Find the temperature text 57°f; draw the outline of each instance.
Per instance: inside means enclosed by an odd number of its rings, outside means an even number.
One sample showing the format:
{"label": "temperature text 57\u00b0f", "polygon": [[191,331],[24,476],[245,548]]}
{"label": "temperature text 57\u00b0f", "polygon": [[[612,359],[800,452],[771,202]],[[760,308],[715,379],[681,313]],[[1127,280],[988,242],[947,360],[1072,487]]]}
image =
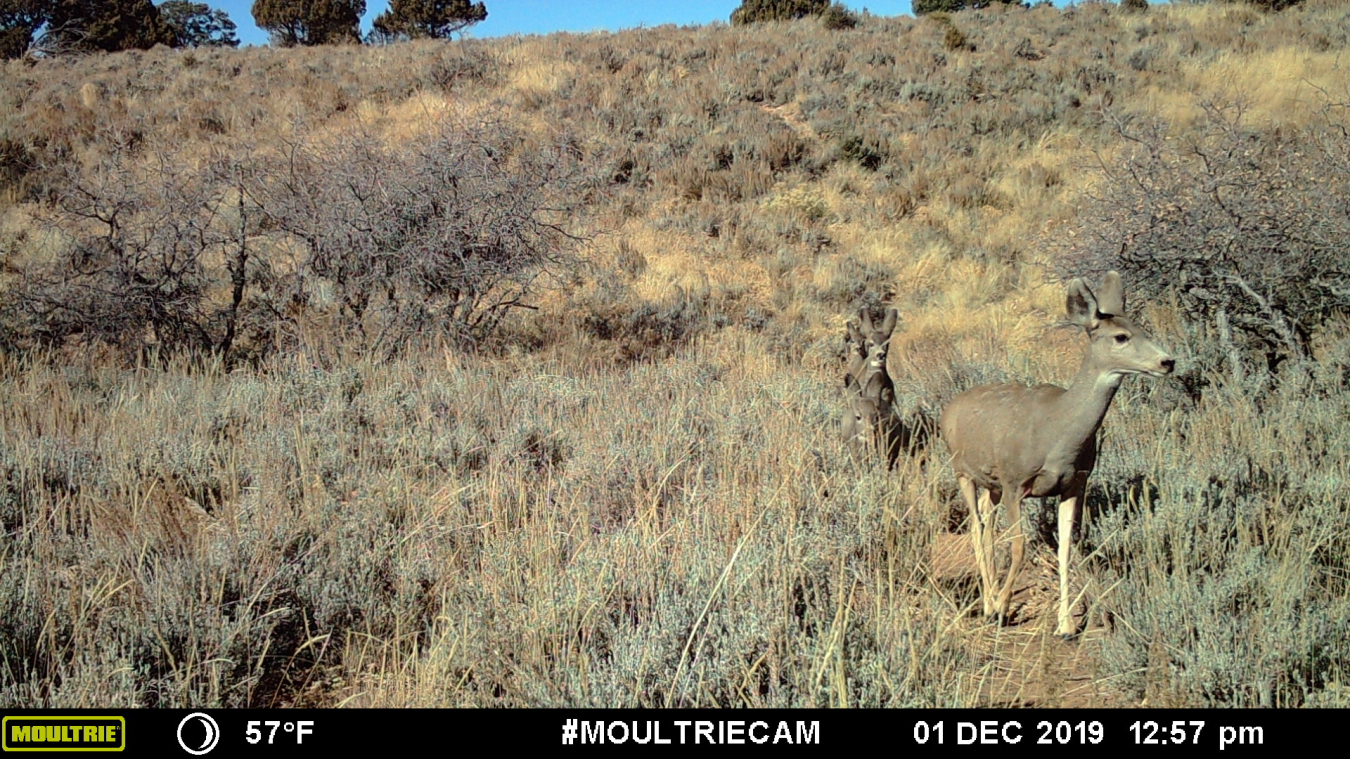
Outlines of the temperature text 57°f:
{"label": "temperature text 57\u00b0f", "polygon": [[266,731],[266,745],[273,745],[279,728],[283,734],[294,734],[296,745],[302,745],[304,736],[313,734],[314,722],[310,720],[300,720],[296,721],[247,721],[246,740],[251,744],[258,744],[264,737],[263,730],[259,729],[260,724]]}

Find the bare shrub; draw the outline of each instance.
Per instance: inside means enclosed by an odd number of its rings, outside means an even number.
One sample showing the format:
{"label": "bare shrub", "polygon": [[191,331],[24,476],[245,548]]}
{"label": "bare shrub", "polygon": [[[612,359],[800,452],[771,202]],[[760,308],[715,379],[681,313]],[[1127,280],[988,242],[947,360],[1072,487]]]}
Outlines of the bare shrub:
{"label": "bare shrub", "polygon": [[[578,164],[564,142],[533,148],[504,121],[487,120],[463,126],[446,122],[432,134],[391,147],[365,134],[345,134],[329,145],[294,144],[278,162],[276,179],[262,188],[268,225],[303,251],[302,276],[314,278],[331,290],[340,332],[378,350],[391,351],[418,334],[443,334],[459,345],[480,344],[514,308],[533,308],[527,301],[541,277],[566,276],[577,262],[576,245],[581,239],[566,229],[582,200]],[[306,304],[323,307],[307,285]]]}
{"label": "bare shrub", "polygon": [[1128,58],[1127,62],[1131,69],[1142,72],[1150,69],[1155,59],[1159,57],[1159,51],[1155,46],[1147,45],[1139,48],[1132,52]]}
{"label": "bare shrub", "polygon": [[878,169],[886,159],[885,150],[875,135],[864,136],[855,134],[851,134],[841,140],[838,149],[838,154],[842,159],[856,163],[864,168],[874,171]]}
{"label": "bare shrub", "polygon": [[498,84],[503,66],[498,54],[490,47],[461,40],[456,46],[446,51],[427,68],[425,80],[447,93],[466,83],[475,83],[487,85]]}
{"label": "bare shrub", "polygon": [[[60,249],[50,260],[24,265],[15,288],[16,313],[7,314],[8,343],[59,344],[70,338],[103,341],[130,350],[150,348],[230,353],[245,326],[255,347],[283,328],[307,317],[331,324],[338,337],[389,353],[420,333],[446,334],[458,346],[482,342],[512,309],[532,307],[526,302],[539,278],[570,273],[578,238],[564,229],[582,198],[576,161],[563,144],[535,147],[501,123],[489,121],[462,128],[448,124],[433,135],[390,148],[365,135],[346,135],[331,146],[299,141],[268,157],[217,158],[198,164],[170,150],[154,151],[142,164],[131,149],[116,152],[89,171],[68,163],[51,209],[38,215]],[[301,254],[287,263],[286,250]]]}
{"label": "bare shrub", "polygon": [[0,138],[0,196],[12,201],[23,197],[27,188],[25,178],[36,167],[32,151],[26,144],[7,138]]}
{"label": "bare shrub", "polygon": [[239,161],[220,155],[197,165],[171,150],[163,150],[141,165],[126,151],[112,155],[85,172],[66,164],[64,180],[50,207],[38,211],[39,225],[55,239],[56,253],[48,260],[24,267],[11,295],[21,324],[19,341],[57,345],[69,338],[100,341],[132,349],[150,347],[229,352],[237,336],[241,305],[258,264],[253,259],[257,216],[244,187],[245,170]]}
{"label": "bare shrub", "polygon": [[967,35],[948,19],[946,21],[943,42],[944,47],[948,50],[952,51],[961,50],[969,50],[973,51],[974,47],[969,41]]}
{"label": "bare shrub", "polygon": [[574,298],[562,328],[578,331],[595,341],[587,349],[592,352],[597,348],[615,362],[620,363],[667,358],[696,338],[725,326],[731,319],[726,309],[734,305],[735,294],[706,285],[687,288],[676,286],[673,292],[658,301],[637,296],[628,285],[612,280],[593,291]]}
{"label": "bare shrub", "polygon": [[1334,313],[1350,309],[1350,209],[1343,201],[1350,189],[1350,163],[1337,147],[1342,127],[1329,122],[1300,129],[1284,127],[1262,129],[1248,124],[1242,105],[1206,103],[1202,121],[1189,133],[1180,133],[1160,119],[1116,119],[1117,133],[1132,145],[1120,161],[1101,165],[1107,182],[1080,217],[1077,236],[1061,240],[1060,271],[1095,274],[1116,267],[1153,298],[1173,291],[1190,319],[1214,330],[1227,355],[1231,372],[1241,378],[1254,351],[1272,368],[1285,358],[1307,359],[1311,332]]}

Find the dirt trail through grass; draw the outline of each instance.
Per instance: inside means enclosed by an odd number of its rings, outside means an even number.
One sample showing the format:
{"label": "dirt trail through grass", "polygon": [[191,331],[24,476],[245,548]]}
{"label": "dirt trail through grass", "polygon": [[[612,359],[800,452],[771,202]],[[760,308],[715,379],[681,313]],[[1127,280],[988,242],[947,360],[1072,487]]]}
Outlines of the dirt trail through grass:
{"label": "dirt trail through grass", "polygon": [[[1109,633],[1100,614],[1094,614],[1078,637],[1067,641],[1054,633],[1058,600],[1057,559],[1045,544],[1028,546],[1031,555],[1019,576],[1012,602],[1015,617],[1010,625],[1000,627],[983,619],[974,605],[955,625],[961,628],[972,654],[981,662],[979,676],[982,680],[978,705],[992,707],[1055,708],[1122,707],[1132,705],[1126,695],[1097,672],[1101,638]],[[969,598],[978,606],[978,574],[968,534],[943,533],[936,536],[930,559],[936,582],[952,589],[953,597]],[[1081,623],[1082,603],[1075,607]]]}

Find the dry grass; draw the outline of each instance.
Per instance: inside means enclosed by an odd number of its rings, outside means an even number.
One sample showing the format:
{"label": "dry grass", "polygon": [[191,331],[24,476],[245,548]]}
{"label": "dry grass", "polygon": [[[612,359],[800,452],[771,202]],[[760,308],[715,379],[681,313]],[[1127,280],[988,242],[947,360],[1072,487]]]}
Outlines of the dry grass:
{"label": "dry grass", "polygon": [[[958,390],[987,379],[1067,382],[1081,356],[1081,335],[1062,328],[1063,288],[1048,276],[1042,242],[1077,213],[1095,157],[1119,150],[1100,110],[1160,113],[1182,124],[1198,98],[1238,89],[1269,118],[1306,122],[1341,81],[1346,12],[1330,2],[1267,16],[1225,6],[1153,6],[1140,16],[1091,2],[1068,10],[998,8],[952,16],[969,45],[948,51],[933,20],[865,18],[856,29],[826,33],[814,22],[354,48],[132,53],[0,68],[0,145],[21,145],[26,160],[1,166],[0,288],[13,286],[19,264],[53,255],[23,214],[44,202],[62,164],[86,165],[136,135],[134,152],[275,149],[301,134],[319,141],[363,133],[395,145],[421,136],[444,115],[509,114],[527,152],[565,133],[603,184],[588,201],[582,225],[596,230],[581,278],[541,292],[480,356],[454,354],[429,339],[382,363],[327,332],[324,313],[287,326],[295,340],[250,366],[177,356],[129,363],[90,349],[0,353],[0,705],[102,705],[596,706],[1342,705],[1350,659],[1345,371],[1350,340],[1331,329],[1304,384],[1229,388],[1218,377],[1198,400],[1174,383],[1128,382],[1108,417],[1081,566],[1083,638],[1052,641],[1054,579],[1040,560],[1019,592],[1019,624],[998,630],[979,619],[949,470],[856,468],[839,445],[841,324],[862,305],[895,304],[902,313],[891,356],[901,402],[935,409]],[[1159,341],[1192,363],[1206,339],[1166,304],[1139,304]],[[261,255],[281,260],[286,249],[260,233]]]}

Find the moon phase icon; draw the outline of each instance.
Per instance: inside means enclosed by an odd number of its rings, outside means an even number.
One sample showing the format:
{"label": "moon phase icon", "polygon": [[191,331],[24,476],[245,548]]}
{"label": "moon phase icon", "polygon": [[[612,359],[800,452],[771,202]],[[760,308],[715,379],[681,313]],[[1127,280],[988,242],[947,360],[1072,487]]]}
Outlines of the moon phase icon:
{"label": "moon phase icon", "polygon": [[[219,741],[220,733],[219,727],[212,717],[202,712],[194,712],[183,718],[180,722],[177,729],[177,737],[180,747],[189,754],[196,756],[200,756],[208,753],[214,749]],[[200,722],[204,737],[199,746],[195,748],[191,747],[189,741],[185,741],[184,731],[193,721]],[[191,742],[195,743],[197,730],[187,729]]]}

